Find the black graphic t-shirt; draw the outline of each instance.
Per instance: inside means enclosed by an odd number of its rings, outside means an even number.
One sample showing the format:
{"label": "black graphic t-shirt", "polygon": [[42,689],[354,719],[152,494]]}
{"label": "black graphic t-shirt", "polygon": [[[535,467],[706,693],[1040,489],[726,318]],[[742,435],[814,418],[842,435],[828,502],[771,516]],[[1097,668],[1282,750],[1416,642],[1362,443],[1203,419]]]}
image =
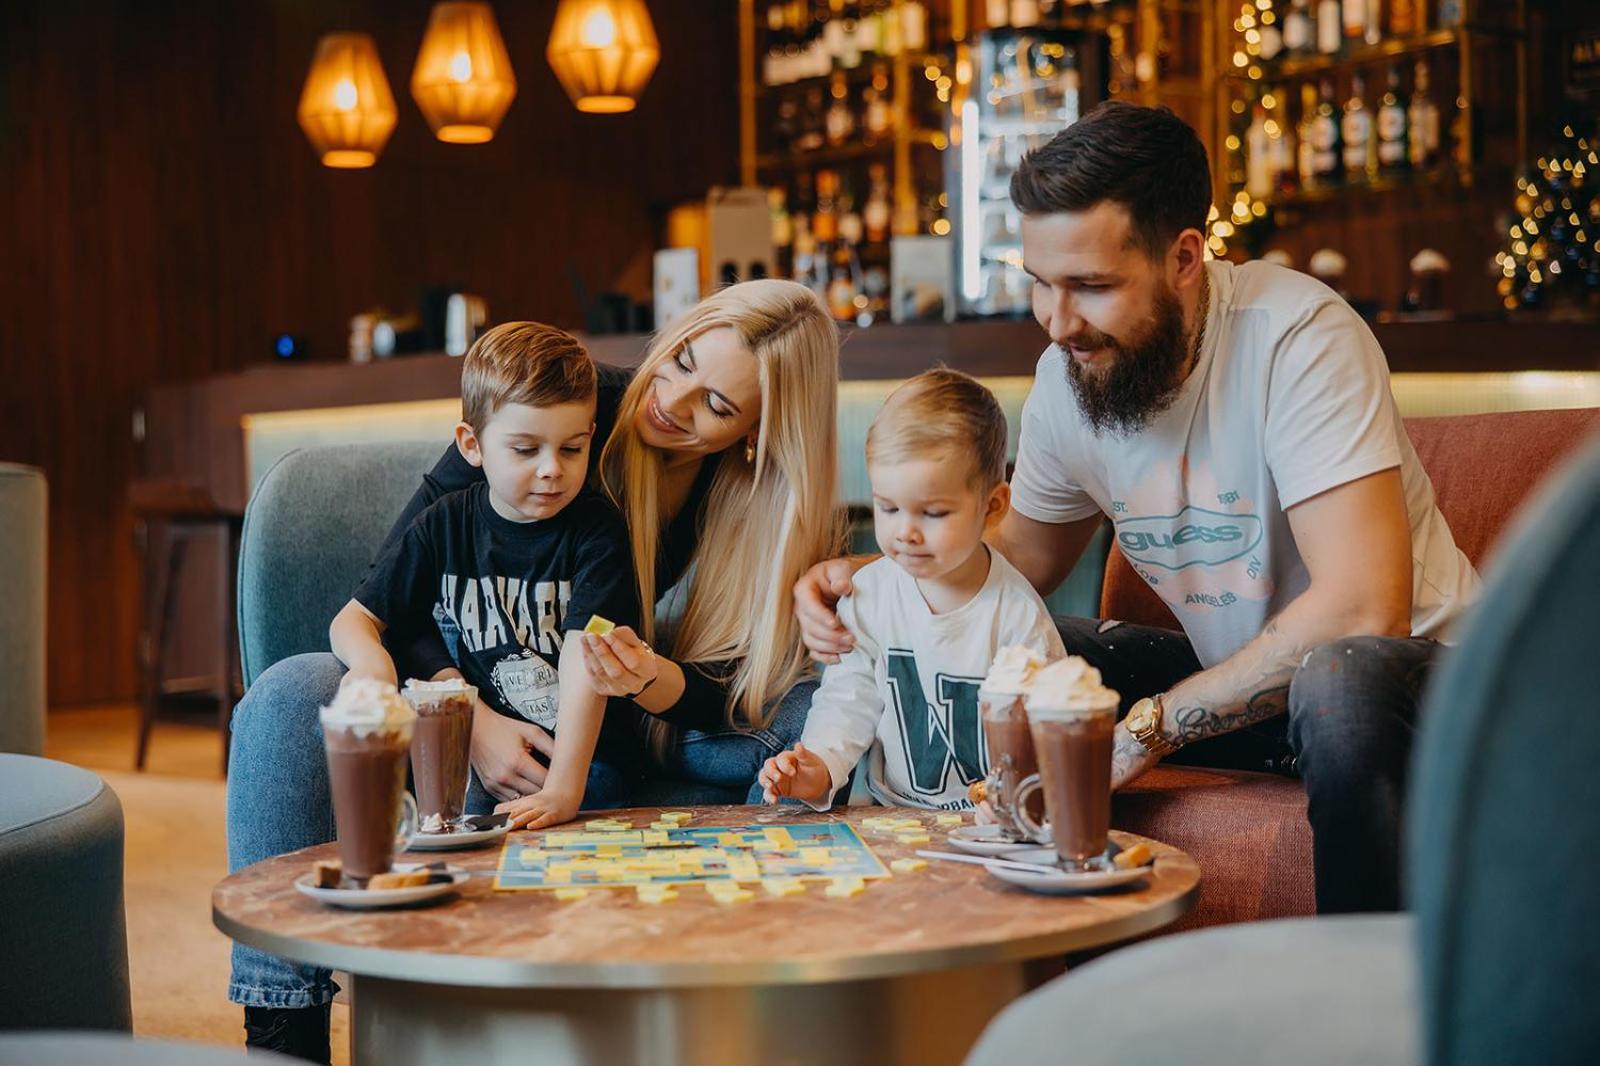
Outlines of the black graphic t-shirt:
{"label": "black graphic t-shirt", "polygon": [[481,482],[444,496],[423,510],[400,538],[391,542],[355,593],[355,598],[402,640],[435,627],[436,608],[460,630],[456,663],[483,700],[497,711],[554,730],[559,699],[559,660],[564,634],[582,629],[596,613],[620,625],[637,626],[639,612],[625,523],[609,501],[587,488],[555,516],[525,524],[508,520],[494,511],[486,482]]}

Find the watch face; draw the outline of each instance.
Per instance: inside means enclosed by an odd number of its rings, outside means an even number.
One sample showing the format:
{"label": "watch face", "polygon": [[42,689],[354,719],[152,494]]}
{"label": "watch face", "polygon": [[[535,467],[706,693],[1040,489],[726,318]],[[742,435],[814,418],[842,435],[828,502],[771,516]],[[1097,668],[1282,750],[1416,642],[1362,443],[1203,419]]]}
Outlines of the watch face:
{"label": "watch face", "polygon": [[1128,716],[1128,725],[1131,730],[1138,731],[1149,727],[1152,719],[1152,705],[1146,701],[1141,701],[1133,709]]}

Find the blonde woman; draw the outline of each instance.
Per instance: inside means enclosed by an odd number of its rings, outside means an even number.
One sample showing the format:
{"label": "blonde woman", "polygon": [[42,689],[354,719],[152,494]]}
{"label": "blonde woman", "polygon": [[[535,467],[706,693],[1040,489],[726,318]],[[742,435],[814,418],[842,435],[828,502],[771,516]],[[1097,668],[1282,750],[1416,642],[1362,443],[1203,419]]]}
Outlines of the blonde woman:
{"label": "blonde woman", "polygon": [[[588,787],[606,802],[627,803],[651,776],[647,798],[657,803],[724,801],[731,787],[760,798],[755,776],[766,758],[791,746],[801,733],[814,685],[791,606],[792,588],[809,566],[837,553],[835,422],[838,351],[837,330],[813,291],[792,281],[764,280],[733,285],[707,298],[653,342],[637,372],[602,366],[599,371],[593,479],[618,505],[628,522],[636,578],[644,602],[655,603],[671,590],[672,621],[658,632],[648,610],[641,634],[622,628],[602,638],[584,637],[585,662],[603,693],[632,698],[638,771]],[[329,652],[287,658],[261,674],[234,713],[227,821],[231,869],[332,839],[331,807],[317,709],[335,695],[345,668]],[[328,1062],[328,1006],[335,991],[329,973],[235,945],[230,1000],[245,1005],[247,1044]],[[480,706],[473,727],[474,810],[539,790],[554,738],[531,722],[517,722]],[[452,445],[421,485],[389,536],[391,541],[431,502],[482,477]],[[407,676],[445,677],[454,667],[445,633],[394,653]],[[614,701],[607,716],[629,729],[629,704]]]}

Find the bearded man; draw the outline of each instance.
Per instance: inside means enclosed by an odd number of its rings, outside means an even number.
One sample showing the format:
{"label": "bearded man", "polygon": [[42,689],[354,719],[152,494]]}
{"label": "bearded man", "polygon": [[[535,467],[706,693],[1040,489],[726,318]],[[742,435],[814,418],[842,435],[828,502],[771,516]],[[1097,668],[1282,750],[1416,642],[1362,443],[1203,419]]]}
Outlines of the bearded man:
{"label": "bearded man", "polygon": [[[1303,274],[1260,262],[1237,265],[1204,259],[1211,186],[1206,150],[1192,129],[1168,110],[1111,101],[1024,158],[1011,183],[1036,318],[1050,338],[1023,413],[1010,509],[989,541],[1045,595],[1062,583],[1106,517],[1121,552],[1176,616],[1182,632],[1088,619],[1057,619],[1067,651],[1087,658],[1125,700],[1114,748],[1113,788],[1131,782],[1159,760],[1297,775],[1308,793],[1318,908],[1323,913],[1398,909],[1401,803],[1421,689],[1440,641],[1477,594],[1479,578],[1451,535],[1395,407],[1384,354],[1369,329],[1336,293]],[[853,643],[832,611],[855,562],[820,563],[796,586],[796,609],[813,655],[826,663]]]}

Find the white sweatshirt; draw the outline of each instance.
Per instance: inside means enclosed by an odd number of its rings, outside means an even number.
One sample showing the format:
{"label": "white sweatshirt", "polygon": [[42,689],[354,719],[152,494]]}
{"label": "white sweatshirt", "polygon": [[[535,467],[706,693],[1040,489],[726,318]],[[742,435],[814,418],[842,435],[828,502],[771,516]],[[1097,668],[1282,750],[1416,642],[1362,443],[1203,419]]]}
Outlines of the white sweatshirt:
{"label": "white sweatshirt", "polygon": [[812,702],[802,742],[826,762],[833,788],[814,808],[827,809],[864,752],[870,749],[868,783],[872,795],[882,804],[949,809],[970,809],[967,787],[987,773],[988,757],[978,714],[978,689],[999,647],[1012,644],[1028,645],[1049,660],[1065,655],[1063,644],[1042,600],[1023,576],[996,551],[989,549],[991,564],[984,584],[972,599],[952,612],[934,615],[912,577],[886,557],[867,565],[853,577],[853,594],[840,600],[837,613],[857,642],[838,664],[827,667]]}

